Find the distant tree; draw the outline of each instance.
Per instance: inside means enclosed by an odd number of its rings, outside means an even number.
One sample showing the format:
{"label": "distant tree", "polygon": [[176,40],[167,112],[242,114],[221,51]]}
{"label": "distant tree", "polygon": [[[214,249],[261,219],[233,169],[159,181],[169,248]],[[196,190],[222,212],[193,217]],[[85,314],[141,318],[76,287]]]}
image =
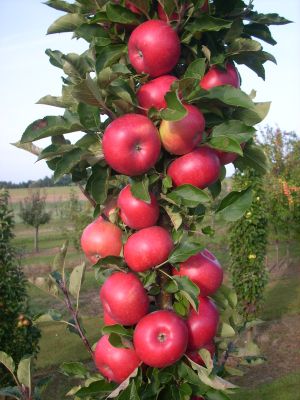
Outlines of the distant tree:
{"label": "distant tree", "polygon": [[46,211],[46,196],[44,195],[42,196],[39,190],[31,191],[29,196],[25,198],[23,202],[20,203],[20,216],[24,223],[34,227],[35,228],[34,243],[35,251],[38,252],[39,250],[39,226],[49,222],[51,218],[51,214]]}
{"label": "distant tree", "polygon": [[[27,296],[26,291],[26,281],[16,257],[15,251],[11,244],[13,236],[14,219],[13,214],[8,205],[9,196],[7,191],[1,190],[0,193],[0,350],[9,354],[18,362],[24,355],[37,353],[38,347],[38,340],[40,336],[40,331],[31,323],[30,312],[26,305]],[[4,368],[0,365],[0,388],[12,383],[9,375]]]}

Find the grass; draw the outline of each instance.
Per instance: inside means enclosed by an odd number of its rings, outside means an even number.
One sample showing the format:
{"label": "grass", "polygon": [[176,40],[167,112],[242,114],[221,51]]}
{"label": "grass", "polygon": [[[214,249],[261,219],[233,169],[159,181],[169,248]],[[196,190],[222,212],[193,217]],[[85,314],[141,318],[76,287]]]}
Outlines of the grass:
{"label": "grass", "polygon": [[249,390],[239,390],[236,395],[232,396],[233,400],[254,400],[252,399],[261,400],[300,400],[300,370],[275,380],[270,383],[259,385],[257,388]]}

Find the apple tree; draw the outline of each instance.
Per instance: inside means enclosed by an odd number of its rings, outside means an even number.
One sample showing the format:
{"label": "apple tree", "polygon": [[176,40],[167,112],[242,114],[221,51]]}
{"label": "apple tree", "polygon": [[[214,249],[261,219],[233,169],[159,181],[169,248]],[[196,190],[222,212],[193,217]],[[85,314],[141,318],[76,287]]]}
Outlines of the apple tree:
{"label": "apple tree", "polygon": [[[254,10],[253,1],[231,0],[160,1],[136,0],[129,1],[77,0],[72,3],[61,0],[48,0],[47,5],[65,13],[48,28],[48,34],[72,32],[75,38],[87,41],[87,50],[81,54],[64,54],[58,50],[46,49],[51,64],[63,71],[63,83],[61,96],[46,95],[38,103],[64,108],[62,116],[46,116],[29,125],[16,145],[38,154],[38,160],[45,160],[57,180],[68,173],[80,185],[94,209],[94,221],[84,229],[81,240],[82,248],[94,269],[101,286],[100,293],[104,316],[103,334],[94,348],[86,339],[78,317],[78,295],[85,267],[77,266],[70,276],[56,267],[51,276],[60,291],[73,318],[69,323],[81,337],[101,375],[94,375],[79,363],[64,366],[65,373],[86,379],[69,393],[76,398],[161,399],[228,399],[235,386],[223,379],[232,369],[225,364],[234,348],[233,337],[244,325],[236,310],[236,294],[222,284],[223,271],[216,257],[203,246],[202,235],[208,233],[201,225],[206,212],[213,211],[223,215],[227,222],[241,218],[251,204],[253,195],[251,186],[228,194],[212,210],[212,204],[219,196],[226,171],[224,165],[231,162],[241,170],[250,167],[260,170],[266,170],[266,158],[260,146],[254,142],[255,125],[265,119],[270,103],[254,102],[254,95],[242,91],[238,65],[243,64],[250,68],[261,78],[265,78],[264,62],[275,62],[274,56],[263,50],[262,42],[276,44],[268,26],[289,23],[286,19],[273,13],[262,14]],[[38,150],[34,142],[49,137],[52,143]],[[75,131],[82,131],[82,137],[73,144],[70,139]]]}

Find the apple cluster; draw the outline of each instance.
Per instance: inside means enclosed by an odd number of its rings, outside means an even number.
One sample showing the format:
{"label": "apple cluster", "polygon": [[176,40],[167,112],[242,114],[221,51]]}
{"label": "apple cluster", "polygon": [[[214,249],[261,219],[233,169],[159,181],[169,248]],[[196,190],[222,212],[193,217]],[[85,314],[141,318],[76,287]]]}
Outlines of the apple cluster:
{"label": "apple cluster", "polygon": [[[133,328],[133,342],[125,341],[122,348],[113,346],[109,340],[109,335],[104,335],[97,343],[94,355],[95,364],[103,376],[111,381],[122,383],[140,364],[161,369],[177,362],[184,354],[198,364],[204,363],[198,351],[204,347],[213,355],[215,351],[214,340],[218,327],[219,313],[211,297],[222,284],[223,271],[216,257],[206,249],[190,257],[176,268],[172,265],[172,276],[187,276],[200,290],[198,311],[191,307],[185,319],[171,309],[158,309],[150,311],[151,298],[142,284],[140,274],[155,268],[159,270],[161,264],[166,263],[174,249],[172,237],[168,230],[160,221],[159,198],[156,193],[150,193],[150,201],[146,202],[134,196],[131,182],[119,192],[118,197],[106,205],[102,215],[84,229],[81,240],[82,249],[93,265],[102,258],[123,255],[128,271],[115,272],[107,278],[100,290],[100,297],[103,308],[105,325],[122,325]],[[160,120],[158,128],[148,116],[148,111],[153,108],[160,110],[167,108],[165,96],[177,79],[171,73],[180,58],[180,38],[169,22],[177,18],[176,12],[168,17],[162,8],[158,5],[158,19],[142,23],[132,31],[128,44],[128,57],[132,66],[138,74],[148,74],[149,80],[137,89],[138,113],[126,114],[115,119],[107,127],[103,135],[102,147],[106,163],[117,173],[130,177],[141,176],[155,166],[162,154],[162,150],[173,157],[167,168],[167,174],[171,179],[173,187],[189,184],[204,190],[219,178],[221,165],[234,161],[236,154],[218,151],[202,144],[205,134],[205,117],[197,106],[182,103],[186,110],[185,117],[177,121]],[[240,86],[239,73],[231,62],[227,62],[225,69],[211,66],[199,83],[201,88],[207,90],[220,85]],[[124,226],[129,228],[131,233],[123,246],[123,230],[109,220],[110,213],[117,213]],[[140,12],[127,1],[127,5],[134,12]],[[207,12],[207,2],[200,11]]]}

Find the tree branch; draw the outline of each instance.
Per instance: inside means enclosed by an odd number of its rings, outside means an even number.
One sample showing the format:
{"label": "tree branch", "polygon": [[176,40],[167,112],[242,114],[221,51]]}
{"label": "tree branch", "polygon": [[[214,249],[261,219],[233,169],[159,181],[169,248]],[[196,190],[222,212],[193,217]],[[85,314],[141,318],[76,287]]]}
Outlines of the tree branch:
{"label": "tree branch", "polygon": [[97,203],[95,201],[90,195],[87,190],[85,190],[83,186],[79,183],[78,182],[78,186],[79,188],[83,194],[94,208],[96,207]]}

